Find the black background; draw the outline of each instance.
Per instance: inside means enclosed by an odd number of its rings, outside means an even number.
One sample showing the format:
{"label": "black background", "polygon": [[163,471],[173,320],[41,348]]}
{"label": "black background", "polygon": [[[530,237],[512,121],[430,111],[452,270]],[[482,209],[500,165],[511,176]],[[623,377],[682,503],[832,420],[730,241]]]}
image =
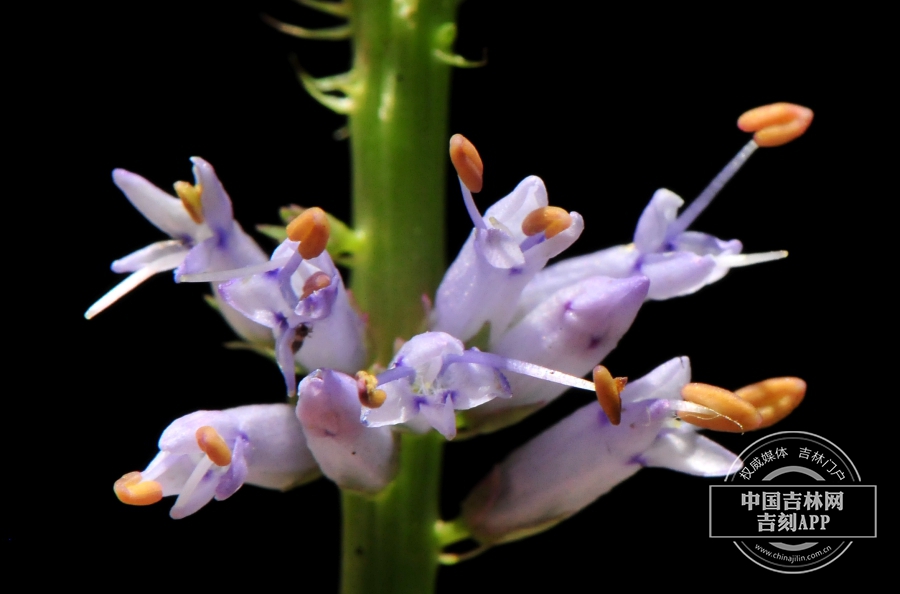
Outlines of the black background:
{"label": "black background", "polygon": [[[27,41],[13,59],[14,107],[7,114],[12,147],[7,283],[11,393],[6,417],[13,435],[3,537],[15,548],[40,551],[59,548],[140,550],[132,559],[137,566],[154,565],[184,551],[191,563],[209,553],[266,583],[283,575],[305,591],[335,592],[339,573],[339,508],[336,488],[324,480],[283,495],[247,486],[226,503],[212,503],[195,516],[177,522],[168,518],[169,501],[147,508],[128,508],[114,499],[112,482],[151,460],[159,433],[175,418],[194,410],[279,401],[283,388],[276,367],[256,355],[223,349],[231,332],[203,302],[204,286],[174,286],[165,275],[153,279],[89,323],[82,312],[119,279],[108,268],[110,261],[161,238],[111,183],[110,170],[121,167],[141,174],[163,188],[190,176],[189,156],[201,155],[215,165],[245,228],[277,220],[277,207],[292,202],[321,206],[345,219],[350,215],[348,145],[331,137],[345,120],[313,102],[297,83],[287,57],[294,52],[314,75],[334,74],[349,65],[348,44],[290,39],[261,24],[259,12],[311,27],[336,22],[285,0],[229,4],[207,1],[66,5],[20,21]],[[897,193],[886,186],[894,127],[881,81],[889,76],[884,41],[874,25],[885,15],[725,14],[609,9],[596,6],[471,0],[461,7],[459,52],[476,60],[487,48],[488,67],[454,72],[451,131],[464,133],[478,146],[487,167],[481,208],[509,192],[520,179],[532,173],[545,179],[552,203],[584,214],[587,228],[571,254],[629,242],[638,217],[655,188],[666,187],[690,200],[748,139],[733,124],[744,110],[778,100],[806,104],[817,113],[809,134],[789,146],[759,151],[693,228],[744,242],[746,252],[788,249],[788,260],[733,271],[722,281],[688,298],[649,303],[606,364],[617,375],[638,377],[673,356],[690,355],[696,380],[733,388],[776,375],[799,375],[810,383],[806,401],[790,418],[764,433],[792,429],[817,433],[841,446],[856,464],[865,483],[885,482],[880,462],[896,405],[891,369],[882,364],[895,327],[886,292],[894,238],[880,228]],[[789,579],[756,567],[725,541],[707,539],[707,480],[647,469],[553,530],[440,572],[439,592],[513,589],[546,580],[562,587],[603,588],[616,575],[635,585],[701,584],[717,575],[766,583]],[[449,517],[464,494],[506,453],[589,398],[570,394],[539,415],[504,433],[447,446],[443,509]],[[839,561],[795,583],[877,572],[875,557],[886,547],[883,539],[856,542]],[[454,183],[448,184],[449,259],[471,229]],[[762,434],[715,436],[737,453]],[[242,566],[250,556],[269,560]]]}

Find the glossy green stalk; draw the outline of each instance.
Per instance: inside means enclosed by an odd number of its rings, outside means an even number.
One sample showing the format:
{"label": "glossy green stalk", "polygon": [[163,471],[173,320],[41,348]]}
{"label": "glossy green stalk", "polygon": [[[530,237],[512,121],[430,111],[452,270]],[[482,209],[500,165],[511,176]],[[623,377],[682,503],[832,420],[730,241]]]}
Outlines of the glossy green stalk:
{"label": "glossy green stalk", "polygon": [[[362,237],[351,276],[351,289],[362,309],[368,314],[368,334],[374,362],[386,364],[392,359],[394,338],[408,339],[423,329],[425,321],[422,295],[432,296],[445,270],[444,253],[444,196],[447,162],[450,66],[438,58],[438,52],[448,50],[447,33],[452,30],[457,0],[349,0],[354,62],[347,94],[351,102],[348,111],[353,173],[353,224]],[[349,493],[343,494],[343,552],[342,593],[361,593],[426,594],[433,591],[438,562],[438,542],[433,529],[438,518],[439,481],[443,438],[434,431],[422,436],[403,435],[399,476],[392,486],[373,500]]]}

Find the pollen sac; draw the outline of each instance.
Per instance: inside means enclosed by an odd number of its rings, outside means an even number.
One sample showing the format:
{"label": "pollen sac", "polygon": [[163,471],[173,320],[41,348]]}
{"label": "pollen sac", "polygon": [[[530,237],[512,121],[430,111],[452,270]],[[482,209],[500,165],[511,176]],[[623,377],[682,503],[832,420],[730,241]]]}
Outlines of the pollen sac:
{"label": "pollen sac", "polygon": [[622,410],[620,393],[627,382],[627,378],[613,378],[608,369],[601,365],[597,365],[593,371],[593,380],[598,401],[602,409],[609,419],[612,425],[619,425],[621,420],[621,410]]}
{"label": "pollen sac", "polygon": [[325,213],[321,208],[315,207],[305,210],[286,226],[287,235],[290,240],[301,242],[297,250],[304,259],[310,259],[319,256],[326,248],[330,234],[330,224]]}
{"label": "pollen sac", "polygon": [[681,395],[684,401],[702,406],[710,409],[710,414],[690,412],[680,412],[679,415],[684,421],[699,427],[724,432],[744,432],[758,429],[762,422],[762,417],[753,405],[727,390],[711,385],[699,383],[688,383],[681,391]]}
{"label": "pollen sac", "polygon": [[526,216],[522,223],[522,231],[527,236],[532,236],[542,232],[544,233],[546,238],[549,239],[564,231],[570,227],[572,222],[572,217],[568,212],[558,207],[548,206],[534,210]]}
{"label": "pollen sac", "polygon": [[224,440],[214,428],[210,426],[203,426],[196,430],[195,436],[198,446],[210,459],[215,464],[220,467],[227,466],[232,462],[232,452]]}
{"label": "pollen sac", "polygon": [[202,211],[201,195],[202,189],[199,184],[195,186],[186,181],[179,181],[174,184],[175,193],[181,200],[183,206],[193,221],[198,224],[202,224],[205,220]]}
{"label": "pollen sac", "polygon": [[142,474],[136,471],[125,474],[114,483],[114,491],[119,500],[125,504],[139,506],[151,505],[161,500],[163,496],[162,491],[162,486],[157,481],[142,481]]}
{"label": "pollen sac", "polygon": [[480,192],[483,186],[483,162],[475,146],[466,138],[460,134],[456,134],[451,137],[449,150],[452,163],[464,185],[473,193]]}
{"label": "pollen sac", "polygon": [[301,296],[301,300],[306,298],[316,291],[326,288],[331,285],[331,277],[325,273],[320,271],[313,274],[304,282],[302,295]]}
{"label": "pollen sac", "polygon": [[813,112],[808,108],[794,104],[781,102],[752,109],[744,113],[738,120],[738,127],[745,132],[754,132],[754,141],[761,147],[774,147],[788,143],[803,135],[810,125],[813,118]]}
{"label": "pollen sac", "polygon": [[765,380],[736,390],[734,394],[754,406],[762,417],[762,422],[759,428],[769,427],[788,416],[800,403],[804,398],[807,386],[805,381],[796,377],[780,377]]}
{"label": "pollen sac", "polygon": [[377,388],[377,378],[372,374],[365,371],[359,371],[356,375],[360,403],[365,407],[376,409],[382,406],[386,400],[387,396],[385,391]]}

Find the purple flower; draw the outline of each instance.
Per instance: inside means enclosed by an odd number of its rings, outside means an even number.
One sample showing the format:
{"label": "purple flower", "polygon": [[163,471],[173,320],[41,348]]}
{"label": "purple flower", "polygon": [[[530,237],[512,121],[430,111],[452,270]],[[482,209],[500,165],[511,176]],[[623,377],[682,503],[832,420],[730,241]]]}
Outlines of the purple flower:
{"label": "purple flower", "polygon": [[[133,205],[154,225],[172,238],[154,243],[112,263],[112,271],[132,274],[91,306],[84,315],[89,319],[98,314],[153,275],[174,269],[176,282],[184,275],[232,269],[258,264],[266,261],[266,255],[233,218],[231,201],[210,164],[199,157],[192,157],[195,185],[180,182],[175,185],[181,198],[173,197],[136,174],[120,169],[113,170],[113,180]],[[239,335],[251,341],[265,340],[268,336],[266,329],[254,324],[227,306],[215,290],[215,296],[223,315]]]}
{"label": "purple flower", "polygon": [[462,506],[462,518],[474,537],[484,544],[494,544],[518,539],[546,529],[574,514],[644,467],[662,467],[700,476],[722,476],[741,467],[737,457],[714,442],[696,433],[696,427],[677,421],[674,412],[691,406],[681,400],[680,391],[690,380],[690,363],[685,356],[663,364],[644,377],[628,384],[622,392],[622,416],[619,425],[613,425],[596,401],[586,405],[513,452],[467,496]]}
{"label": "purple flower", "polygon": [[[269,270],[239,278],[244,274],[241,270],[227,271],[227,275],[235,277],[218,285],[218,290],[227,304],[256,324],[271,329],[270,340],[274,337],[276,359],[282,371],[289,395],[296,393],[295,362],[309,369],[329,368],[352,374],[365,364],[365,348],[363,340],[363,322],[351,305],[340,274],[328,253],[323,251],[319,256],[306,260],[299,255],[297,242],[286,240],[273,253],[271,261],[263,266]],[[260,266],[244,269],[251,273]]]}
{"label": "purple flower", "polygon": [[286,404],[244,406],[222,411],[199,411],[177,419],[163,433],[159,441],[159,453],[141,473],[128,473],[116,483],[115,490],[122,502],[139,505],[153,503],[162,497],[178,495],[170,513],[171,517],[178,519],[191,515],[215,498],[220,501],[229,498],[245,483],[273,489],[286,490],[318,477],[320,472],[292,408]]}

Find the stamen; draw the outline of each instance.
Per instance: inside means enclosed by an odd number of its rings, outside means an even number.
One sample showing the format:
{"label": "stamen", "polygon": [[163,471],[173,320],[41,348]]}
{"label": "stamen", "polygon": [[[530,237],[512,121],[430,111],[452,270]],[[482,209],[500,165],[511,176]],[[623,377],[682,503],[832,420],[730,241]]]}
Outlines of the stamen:
{"label": "stamen", "polygon": [[571,226],[572,219],[570,214],[562,208],[551,206],[547,206],[535,210],[528,214],[523,221],[522,226],[523,233],[527,236],[533,236],[543,232],[545,236],[548,240]]}
{"label": "stamen", "polygon": [[685,231],[712,201],[724,186],[740,169],[758,147],[757,143],[751,139],[717,175],[695,200],[691,202],[688,206],[669,227],[667,234],[667,240],[671,240],[678,235]]}
{"label": "stamen", "polygon": [[471,192],[476,193],[480,192],[483,186],[483,162],[477,150],[471,142],[461,134],[454,134],[450,140],[449,150],[451,161],[461,181]]}
{"label": "stamen", "polygon": [[183,206],[195,223],[200,224],[204,223],[204,217],[202,211],[202,205],[201,198],[202,188],[199,184],[195,186],[186,181],[179,181],[174,183],[174,188],[177,196],[181,199]]}
{"label": "stamen", "polygon": [[681,395],[685,402],[696,404],[710,409],[717,416],[709,417],[683,411],[679,415],[682,420],[702,428],[725,432],[744,432],[758,429],[762,421],[760,414],[752,404],[743,400],[730,391],[711,385],[699,383],[690,383],[682,388]]}
{"label": "stamen", "polygon": [[304,283],[302,295],[300,299],[305,299],[316,291],[326,288],[331,284],[331,277],[326,273],[319,271],[310,276]]}
{"label": "stamen", "polygon": [[378,408],[383,405],[387,397],[386,391],[377,389],[378,381],[374,375],[365,371],[360,371],[356,374],[359,399],[362,405],[373,409]]}
{"label": "stamen", "polygon": [[118,499],[122,502],[129,505],[142,506],[154,504],[162,499],[162,486],[157,481],[143,481],[140,472],[135,471],[124,475],[114,483],[114,491]]}
{"label": "stamen", "polygon": [[212,462],[218,466],[228,466],[232,460],[232,453],[224,440],[212,426],[203,426],[196,431],[195,436],[199,448],[209,457]]}
{"label": "stamen", "polygon": [[596,392],[594,384],[582,378],[572,376],[563,372],[543,367],[535,364],[508,358],[495,354],[471,349],[459,355],[444,355],[444,362],[438,375],[442,375],[450,365],[456,363],[469,363],[483,365],[516,373],[555,383],[589,391]]}
{"label": "stamen", "polygon": [[788,252],[784,250],[776,251],[747,254],[727,254],[715,257],[717,264],[730,268],[742,267],[782,259],[788,257]]}
{"label": "stamen", "polygon": [[[416,371],[413,367],[401,366],[393,367],[382,372],[377,375],[377,381],[378,385],[383,385],[390,382],[409,377],[412,377],[416,375]],[[399,349],[395,349],[396,353]]]}
{"label": "stamen", "polygon": [[768,379],[736,390],[735,394],[740,398],[753,405],[762,417],[762,422],[759,428],[769,427],[788,416],[800,403],[804,398],[807,386],[805,381],[796,377],[781,377]]}
{"label": "stamen", "polygon": [[601,407],[609,419],[612,425],[619,425],[621,420],[621,410],[622,410],[620,393],[627,382],[627,378],[621,377],[613,378],[607,368],[601,365],[597,365],[593,371],[593,379],[598,400]]}
{"label": "stamen", "polygon": [[301,242],[297,250],[304,259],[310,259],[318,256],[326,249],[330,233],[330,226],[327,216],[321,208],[314,207],[305,210],[297,217],[287,225],[287,234],[289,239]]}
{"label": "stamen", "polygon": [[780,102],[752,109],[744,113],[738,120],[737,125],[743,132],[755,132],[754,140],[760,147],[770,147],[779,146],[790,142],[803,135],[810,125],[813,118],[813,111],[808,108],[795,104]]}

